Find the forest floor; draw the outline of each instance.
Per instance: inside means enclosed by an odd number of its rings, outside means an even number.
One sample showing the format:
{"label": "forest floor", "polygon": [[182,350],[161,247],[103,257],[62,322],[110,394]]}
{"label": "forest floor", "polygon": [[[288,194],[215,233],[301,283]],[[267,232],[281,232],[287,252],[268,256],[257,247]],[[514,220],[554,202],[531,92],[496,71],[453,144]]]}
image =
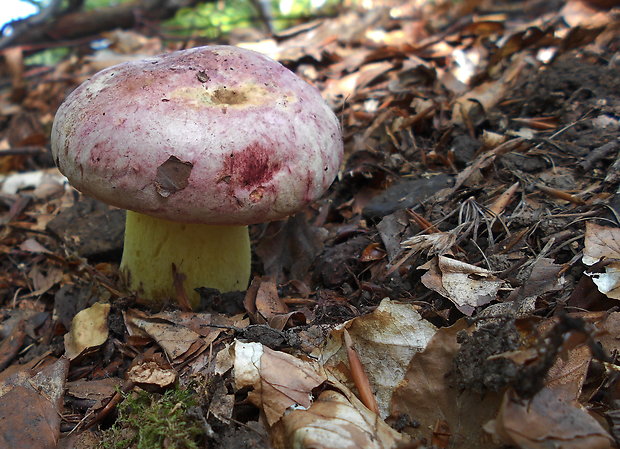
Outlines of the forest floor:
{"label": "forest floor", "polygon": [[308,23],[270,38],[243,43],[233,34],[228,42],[266,53],[318,87],[341,121],[346,157],[335,183],[320,201],[286,221],[252,226],[253,276],[247,292],[223,293],[201,288],[201,306],[192,311],[173,301],[157,312],[126,290],[117,272],[123,245],[124,212],[79,194],[55,168],[49,152],[49,133],[56,109],[71,90],[95,72],[113,64],[183,47],[133,30],[108,33],[109,47],[101,51],[82,46],[54,67],[26,65],[20,48],[4,50],[0,97],[0,446],[13,448],[176,447],[472,448],[608,448],[620,443],[620,315],[617,311],[620,293],[620,11],[592,3],[550,1],[410,3],[364,11],[345,11],[336,17]]}

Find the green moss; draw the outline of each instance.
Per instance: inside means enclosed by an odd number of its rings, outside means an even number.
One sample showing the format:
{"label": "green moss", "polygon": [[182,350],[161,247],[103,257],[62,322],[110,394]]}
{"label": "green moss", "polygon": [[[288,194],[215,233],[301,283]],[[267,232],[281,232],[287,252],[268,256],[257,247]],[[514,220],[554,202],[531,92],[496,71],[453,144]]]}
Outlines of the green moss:
{"label": "green moss", "polygon": [[[257,27],[261,27],[255,7],[247,0],[228,0],[224,2],[206,2],[190,8],[182,8],[176,12],[175,17],[165,22],[167,33],[182,36],[201,36],[213,39],[221,38],[235,29]],[[311,19],[312,14],[330,14],[335,12],[340,4],[340,0],[326,0],[322,7],[318,8],[312,7],[312,0],[294,0],[287,15],[283,16],[280,10],[280,0],[270,0],[274,31],[282,30],[299,23],[296,17],[306,17],[307,20]]]}
{"label": "green moss", "polygon": [[217,38],[228,33],[235,28],[244,27],[251,27],[255,13],[253,8],[250,2],[246,0],[228,0],[225,2],[210,2],[198,5],[191,8],[182,8],[178,10],[174,18],[170,19],[166,23],[169,33],[181,35],[198,35],[210,38]]}
{"label": "green moss", "polygon": [[69,53],[69,48],[51,48],[34,54],[25,58],[25,65],[37,65],[52,66],[57,64],[61,61],[66,58]]}
{"label": "green moss", "polygon": [[102,449],[198,449],[204,433],[200,425],[199,418],[190,413],[192,408],[196,406],[195,394],[190,390],[177,388],[168,391],[163,395],[148,393],[144,391],[135,392],[126,396],[124,400],[118,407],[118,418],[113,427],[103,432],[101,447]]}

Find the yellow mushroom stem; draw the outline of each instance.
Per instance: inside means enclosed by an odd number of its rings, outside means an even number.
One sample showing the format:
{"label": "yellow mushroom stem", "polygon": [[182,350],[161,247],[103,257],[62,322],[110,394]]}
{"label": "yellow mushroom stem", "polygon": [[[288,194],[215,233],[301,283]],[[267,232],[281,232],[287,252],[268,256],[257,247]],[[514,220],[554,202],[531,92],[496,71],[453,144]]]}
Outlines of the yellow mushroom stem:
{"label": "yellow mushroom stem", "polygon": [[159,304],[176,299],[173,276],[172,265],[176,264],[176,271],[184,276],[184,289],[193,307],[199,304],[199,294],[193,290],[198,287],[212,287],[224,292],[247,289],[251,267],[251,256],[248,226],[221,226],[175,222],[157,218],[131,211],[127,211],[123,257],[121,263],[121,270],[130,289],[152,304]]}

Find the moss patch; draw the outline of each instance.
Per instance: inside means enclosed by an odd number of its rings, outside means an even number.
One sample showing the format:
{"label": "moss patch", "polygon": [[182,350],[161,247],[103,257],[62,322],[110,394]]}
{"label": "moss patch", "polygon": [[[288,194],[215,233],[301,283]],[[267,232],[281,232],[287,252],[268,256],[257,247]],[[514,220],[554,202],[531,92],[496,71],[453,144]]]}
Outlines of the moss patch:
{"label": "moss patch", "polygon": [[184,389],[172,389],[162,395],[148,393],[144,391],[130,393],[118,407],[119,416],[113,427],[103,432],[101,445],[101,449],[197,449],[203,446],[199,444],[204,438],[204,434],[198,417],[191,414],[191,409],[197,406],[195,395],[192,391]]}

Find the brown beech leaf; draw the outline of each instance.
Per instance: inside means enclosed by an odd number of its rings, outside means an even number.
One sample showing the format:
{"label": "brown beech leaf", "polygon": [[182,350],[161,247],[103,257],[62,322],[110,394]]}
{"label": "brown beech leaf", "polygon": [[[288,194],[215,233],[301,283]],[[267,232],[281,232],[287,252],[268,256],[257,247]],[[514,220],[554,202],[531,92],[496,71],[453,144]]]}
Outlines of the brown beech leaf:
{"label": "brown beech leaf", "polygon": [[414,355],[408,367],[404,379],[394,393],[392,400],[392,417],[397,419],[401,416],[407,415],[415,419],[420,425],[410,432],[415,439],[431,441],[436,422],[446,421],[448,431],[447,436],[451,447],[462,449],[493,449],[497,447],[482,430],[482,425],[497,414],[501,400],[501,395],[490,392],[483,396],[467,391],[461,391],[451,386],[446,376],[452,367],[453,360],[460,346],[457,342],[456,333],[466,328],[465,320],[461,320],[449,328],[442,328],[437,331],[423,351]]}
{"label": "brown beech leaf", "polygon": [[[43,449],[55,449],[59,431],[60,417],[59,412],[44,396],[31,389],[18,386],[0,398],[0,446],[5,448],[24,449],[36,448]],[[27,404],[27,407],[20,407],[20,412],[16,413],[15,408],[16,404]]]}
{"label": "brown beech leaf", "polygon": [[613,299],[620,299],[620,228],[602,226],[588,222],[586,228],[583,256],[582,261],[587,265],[593,265],[601,262],[604,272],[585,272],[590,277],[600,292]]}
{"label": "brown beech leaf", "polygon": [[[477,117],[481,113],[485,113],[491,109],[504,98],[514,81],[525,65],[525,59],[524,54],[514,58],[510,66],[499,79],[482,83],[455,100],[452,113],[452,119],[455,124],[463,124],[469,122],[475,122],[483,117]],[[482,111],[478,111],[481,107]]]}
{"label": "brown beech leaf", "polygon": [[4,370],[18,354],[22,347],[27,335],[25,329],[26,321],[22,319],[17,322],[15,326],[13,326],[12,331],[6,338],[4,338],[0,344],[0,372]]}
{"label": "brown beech leaf", "polygon": [[362,405],[353,395],[345,395],[342,391],[327,390],[320,393],[316,401],[307,409],[295,409],[286,414],[275,426],[273,438],[273,444],[276,449],[301,448],[332,449],[383,449],[394,448],[407,441],[407,438],[399,434]]}
{"label": "brown beech leaf", "polygon": [[[356,448],[373,449],[385,449],[392,448],[408,439],[392,429],[374,413],[367,409],[347,387],[328,375],[317,363],[299,359],[285,353],[272,350],[258,343],[244,343],[235,341],[234,377],[236,388],[253,387],[247,398],[262,410],[270,430],[273,446],[277,449],[298,448],[352,449]],[[326,383],[330,387],[318,394],[318,398],[313,399],[318,387]]]}
{"label": "brown beech leaf", "polygon": [[362,364],[367,374],[378,403],[381,416],[388,416],[393,391],[402,381],[412,357],[424,349],[436,331],[435,326],[422,318],[412,305],[399,303],[385,298],[374,312],[349,321],[333,331],[325,346],[312,353],[318,356],[320,361],[342,382],[352,388],[351,376],[348,370],[341,367],[348,367],[347,352],[343,342],[344,328],[349,333]]}
{"label": "brown beech leaf", "polygon": [[584,244],[583,257],[582,259],[585,264],[590,266],[596,263],[602,259],[620,259],[620,228],[614,227],[602,226],[592,222],[587,222]]}
{"label": "brown beech leaf", "polygon": [[312,363],[298,359],[291,355],[281,352],[272,350],[258,343],[244,343],[237,341],[235,345],[234,376],[236,388],[253,387],[247,398],[264,412],[269,426],[275,424],[285,413],[289,408],[294,406],[309,407],[312,402],[312,390],[322,384],[326,379],[325,375],[320,374],[318,366]]}
{"label": "brown beech leaf", "polygon": [[520,447],[535,449],[545,449],[549,447],[560,447],[568,449],[588,448],[599,449],[612,447],[612,438],[599,423],[578,401],[592,356],[587,345],[582,344],[566,351],[564,357],[558,357],[548,373],[545,387],[532,398],[527,400],[519,397],[510,389],[505,394],[497,418],[486,425],[486,429],[501,439],[503,443]]}
{"label": "brown beech leaf", "polygon": [[545,449],[551,447],[560,447],[564,449],[603,449],[612,447],[612,439],[597,421],[584,409],[564,400],[554,389],[544,388],[530,400],[525,401],[520,398],[511,390],[507,392],[496,421],[490,423],[486,428],[493,431],[503,442],[520,448],[537,449]]}
{"label": "brown beech leaf", "polygon": [[67,387],[66,394],[74,398],[90,401],[92,404],[90,408],[93,409],[98,409],[104,406],[107,401],[118,391],[122,384],[122,379],[115,377],[93,380],[81,379],[67,383]]}
{"label": "brown beech leaf", "polygon": [[296,311],[290,312],[285,300],[279,296],[276,283],[270,276],[264,277],[255,277],[247,291],[244,300],[244,306],[252,318],[257,322],[261,324],[266,324],[275,329],[282,331],[291,317],[295,317],[305,321],[304,313]]}
{"label": "brown beech leaf", "polygon": [[598,331],[595,336],[595,339],[601,343],[603,347],[608,353],[615,352],[620,352],[620,312],[614,312],[610,313],[605,313],[604,318],[601,320],[594,323]]}
{"label": "brown beech leaf", "polygon": [[262,316],[268,319],[275,315],[287,313],[288,311],[288,306],[281,299],[278,294],[276,283],[270,278],[267,277],[262,279],[258,288],[255,301],[257,310]]}
{"label": "brown beech leaf", "polygon": [[69,367],[69,362],[67,358],[62,358],[46,366],[40,371],[31,377],[27,372],[5,393],[0,398],[0,447],[15,449],[55,449],[60,435],[60,426],[63,409],[63,402],[65,383]]}
{"label": "brown beech leaf", "polygon": [[148,337],[155,341],[165,352],[170,359],[173,360],[196,351],[195,343],[202,346],[202,341],[198,333],[184,326],[168,321],[164,321],[158,317],[150,317],[142,312],[132,309],[128,309],[124,316],[129,336]]}
{"label": "brown beech leaf", "polygon": [[564,278],[559,275],[564,266],[554,263],[553,259],[547,258],[539,258],[532,267],[529,276],[523,285],[511,292],[507,300],[509,302],[531,298],[536,298],[546,293],[559,290],[561,289],[565,282]]}
{"label": "brown beech leaf", "polygon": [[51,254],[51,252],[36,240],[33,238],[28,238],[22,242],[19,246],[20,249],[34,254]]}

